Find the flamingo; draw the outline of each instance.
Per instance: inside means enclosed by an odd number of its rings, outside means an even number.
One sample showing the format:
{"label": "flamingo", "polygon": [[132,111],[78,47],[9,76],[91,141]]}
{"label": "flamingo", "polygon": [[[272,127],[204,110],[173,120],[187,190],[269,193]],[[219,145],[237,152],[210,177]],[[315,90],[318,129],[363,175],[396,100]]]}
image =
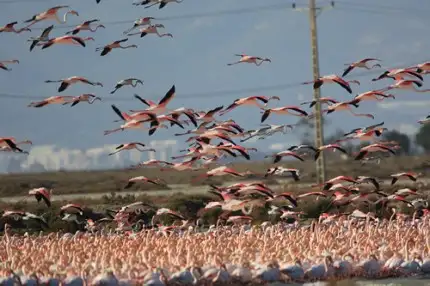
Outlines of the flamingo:
{"label": "flamingo", "polygon": [[61,207],[60,210],[60,214],[61,216],[66,213],[67,214],[76,214],[83,215],[84,211],[83,207],[77,204],[74,204],[70,203],[72,204],[67,204]]}
{"label": "flamingo", "polygon": [[426,119],[419,120],[418,123],[422,124],[426,124],[430,122],[430,115],[429,115],[424,118]]}
{"label": "flamingo", "polygon": [[[14,138],[0,138],[0,142],[3,146],[2,147],[2,151],[10,151],[17,152],[25,154],[30,154],[26,151],[24,151],[17,146],[18,144],[23,143],[27,143],[26,141],[22,142],[15,142]],[[31,141],[27,141],[30,142],[31,145]],[[3,145],[4,144],[6,145]]]}
{"label": "flamingo", "polygon": [[136,28],[140,26],[152,25],[151,24],[152,20],[156,20],[155,19],[154,17],[143,17],[145,18],[140,18],[134,21],[133,26],[129,29],[123,32],[124,35],[128,34],[130,32]]}
{"label": "flamingo", "polygon": [[30,107],[34,107],[38,108],[51,104],[57,104],[72,103],[75,98],[74,96],[51,96],[53,97],[49,97],[41,101],[37,102],[32,102],[27,106]]}
{"label": "flamingo", "polygon": [[389,147],[385,145],[376,143],[375,144],[371,144],[362,148],[361,148],[359,152],[355,158],[355,160],[360,160],[364,158],[367,155],[372,152],[379,152],[377,151],[384,152],[389,152],[394,155],[395,155],[395,151],[393,150]]}
{"label": "flamingo", "polygon": [[[237,107],[241,105],[253,105],[258,107],[262,110],[267,104],[270,100],[278,100],[279,102],[280,98],[277,96],[268,97],[266,96],[252,96],[248,97],[237,99],[229,106],[223,111],[219,113],[221,116]],[[264,102],[264,106],[259,103],[258,101]]]}
{"label": "flamingo", "polygon": [[395,80],[402,80],[406,77],[411,77],[418,80],[423,81],[423,77],[417,72],[413,71],[410,67],[405,69],[395,69],[387,71],[386,71],[378,77],[371,80],[373,81],[377,81],[386,78],[391,78]]}
{"label": "flamingo", "polygon": [[323,187],[323,191],[329,190],[331,188],[336,184],[343,182],[347,182],[357,184],[358,182],[357,180],[351,177],[347,176],[337,176],[327,181],[322,184],[318,185],[312,185],[312,187],[324,186]]}
{"label": "flamingo", "polygon": [[27,27],[16,30],[14,26],[19,23],[15,21],[16,22],[13,22],[9,23],[2,27],[0,27],[0,33],[7,32],[12,32],[18,34],[19,34],[24,31],[28,31],[31,32],[31,30]]}
{"label": "flamingo", "polygon": [[10,60],[0,61],[0,69],[7,70],[5,71],[10,71],[13,70],[9,68],[8,69],[7,64],[19,64],[19,60],[13,59],[15,60]]}
{"label": "flamingo", "polygon": [[[261,120],[262,124],[269,116],[272,113],[280,115],[286,115],[290,114],[296,116],[305,117],[303,116],[308,116],[308,113],[305,111],[296,106],[283,106],[285,107],[271,108],[261,108],[265,111],[261,112],[263,113]],[[295,113],[291,113],[290,111],[295,111]]]}
{"label": "flamingo", "polygon": [[347,155],[348,155],[347,151],[339,145],[337,144],[330,144],[322,146],[321,146],[318,148],[316,148],[315,153],[314,159],[316,160],[318,159],[321,152],[328,149],[334,149],[334,151],[337,150]]}
{"label": "flamingo", "polygon": [[430,70],[430,62],[425,62],[423,63],[422,63],[412,67],[410,68],[416,68],[416,72],[418,73],[422,73],[429,72]]}
{"label": "flamingo", "polygon": [[132,44],[134,45],[125,46],[121,46],[121,43],[127,42],[128,41],[128,37],[124,39],[115,41],[103,47],[96,48],[96,51],[100,51],[101,49],[101,56],[105,56],[106,55],[112,51],[112,49],[118,49],[116,48],[125,49],[132,48],[136,48],[139,46]]}
{"label": "flamingo", "polygon": [[305,160],[296,153],[288,150],[287,151],[283,151],[273,154],[274,155],[265,156],[265,158],[271,157],[275,158],[274,159],[273,163],[277,163],[280,162],[283,157],[290,156],[295,158],[301,161],[303,161]]}
{"label": "flamingo", "polygon": [[35,15],[31,18],[28,20],[24,21],[24,23],[31,23],[25,27],[28,28],[33,25],[41,21],[50,19],[55,20],[60,24],[63,24],[67,22],[67,16],[70,14],[77,16],[79,16],[79,13],[73,10],[68,11],[64,14],[63,21],[61,21],[57,14],[58,10],[62,9],[63,8],[70,8],[70,6],[64,5],[60,6],[56,6],[49,9],[45,11]]}
{"label": "flamingo", "polygon": [[356,128],[347,133],[344,134],[344,136],[347,136],[353,134],[365,133],[366,132],[378,129],[378,127],[380,127],[384,125],[384,122],[383,122],[376,124],[372,125],[362,128]]}
{"label": "flamingo", "polygon": [[[188,117],[195,127],[197,127],[197,122],[195,117],[195,113],[193,109],[187,108],[181,107],[183,108],[178,108],[174,110],[170,111],[168,115],[177,120],[182,114],[183,114]],[[139,97],[140,96],[135,95],[135,97]]]}
{"label": "flamingo", "polygon": [[141,152],[147,151],[156,152],[156,150],[152,148],[148,149],[140,149],[139,146],[143,147],[147,146],[145,144],[138,142],[131,142],[129,143],[121,144],[116,147],[116,151],[113,152],[108,154],[110,156],[115,154],[124,150],[130,150],[135,149]]}
{"label": "flamingo", "polygon": [[75,106],[76,105],[81,102],[87,102],[90,104],[92,104],[97,100],[101,101],[101,98],[96,96],[93,94],[82,94],[82,95],[74,97],[71,102],[67,102],[63,103],[63,105],[67,105],[67,104],[71,103],[71,107]]}
{"label": "flamingo", "polygon": [[338,140],[335,142],[340,142],[354,139],[358,139],[362,141],[371,141],[374,137],[375,136],[379,137],[381,136],[383,132],[389,130],[386,128],[374,128],[376,129],[367,130],[369,131],[356,130],[354,135],[343,139]]}
{"label": "flamingo", "polygon": [[369,92],[362,93],[355,96],[353,100],[358,100],[358,102],[364,101],[366,100],[370,100],[383,101],[384,99],[391,98],[395,99],[395,96],[391,94],[388,94],[388,95],[382,92],[378,91],[367,91]]}
{"label": "flamingo", "polygon": [[[50,47],[55,44],[59,44],[76,45],[80,45],[83,47],[87,46],[86,45],[84,39],[79,37],[73,36],[66,36],[68,35],[65,36],[57,37],[49,40],[46,42],[42,44],[42,49],[45,49]],[[92,39],[93,41],[93,38],[86,38],[88,39]]]}
{"label": "flamingo", "polygon": [[155,24],[144,28],[142,28],[138,31],[140,32],[126,34],[129,36],[137,35],[140,34],[140,37],[143,37],[149,34],[155,34],[159,37],[163,37],[167,36],[173,38],[173,36],[171,33],[167,33],[161,34],[158,32],[158,28],[165,28],[163,24]]}
{"label": "flamingo", "polygon": [[[170,101],[175,97],[175,85],[173,85],[167,92],[164,97],[160,100],[158,104],[155,103],[151,101],[145,100],[139,97],[137,97],[149,107],[143,111],[146,111],[151,112],[157,114],[163,113],[163,112],[167,111],[167,106]],[[138,111],[132,110],[129,111],[133,112],[137,112]]]}
{"label": "flamingo", "polygon": [[413,91],[420,92],[430,92],[430,89],[426,89],[422,90],[416,88],[422,86],[422,84],[420,81],[414,80],[400,80],[385,88],[380,90],[382,92],[394,89],[415,90]]}
{"label": "flamingo", "polygon": [[215,120],[214,116],[216,113],[221,111],[224,107],[225,106],[219,106],[206,112],[198,112],[197,115],[196,120],[198,121],[202,121],[206,123],[207,123],[211,122]]}
{"label": "flamingo", "polygon": [[355,68],[363,68],[369,70],[373,69],[373,68],[377,67],[381,68],[381,65],[379,64],[375,64],[371,67],[367,66],[367,63],[371,61],[380,61],[379,59],[373,58],[366,58],[350,64],[344,64],[349,66],[343,71],[342,77],[344,77],[349,73]]}
{"label": "flamingo", "polygon": [[49,39],[49,35],[52,30],[55,27],[52,25],[43,30],[41,36],[37,37],[32,37],[26,41],[31,41],[32,43],[30,47],[30,51],[32,51],[36,45],[40,42],[47,42]]}
{"label": "flamingo", "polygon": [[326,97],[322,97],[318,99],[320,100],[314,100],[309,102],[305,102],[301,103],[301,105],[310,104],[309,107],[310,108],[311,108],[318,102],[320,102],[322,104],[327,104],[329,105],[338,103],[339,101],[336,100],[332,98]]}
{"label": "flamingo", "polygon": [[273,175],[281,176],[286,173],[292,174],[291,175],[295,181],[299,181],[300,180],[299,175],[300,177],[300,172],[298,169],[286,168],[279,166],[275,167],[269,168],[264,176],[266,178]]}
{"label": "flamingo", "polygon": [[150,115],[148,116],[153,116],[152,122],[156,123],[155,124],[151,124],[151,128],[145,128],[143,127],[143,123],[148,122],[148,120],[140,120],[142,121],[136,120],[130,120],[123,124],[118,128],[111,130],[104,131],[104,135],[108,135],[115,132],[119,131],[123,131],[126,129],[144,129],[149,131],[149,135],[151,136],[157,129],[162,128],[168,128],[167,126],[163,124],[159,124],[159,123],[156,119],[156,115]]}
{"label": "flamingo", "polygon": [[264,62],[270,62],[272,61],[268,58],[264,58],[255,56],[251,56],[244,54],[237,54],[234,56],[242,57],[236,62],[226,64],[229,66],[241,63],[252,63],[258,66],[259,66]]}
{"label": "flamingo", "polygon": [[414,182],[418,181],[417,180],[417,178],[420,174],[415,173],[411,172],[402,172],[398,173],[390,175],[392,178],[391,185],[393,185],[397,182],[399,178],[404,177],[408,178],[409,179]]}
{"label": "flamingo", "polygon": [[230,175],[236,177],[244,177],[244,174],[238,172],[233,169],[226,166],[222,166],[215,168],[199,176],[195,179],[194,178],[193,182],[199,179],[203,178],[207,178],[215,176],[221,176]]}
{"label": "flamingo", "polygon": [[139,177],[134,177],[128,180],[128,182],[124,189],[128,189],[134,185],[138,182],[144,182],[153,184],[157,185],[161,185],[163,186],[166,184],[160,179],[148,179],[147,177],[143,176],[137,176]]}
{"label": "flamingo", "polygon": [[51,200],[52,190],[48,190],[47,188],[41,187],[42,188],[37,188],[29,190],[29,195],[34,195],[38,203],[39,202],[40,202],[42,199],[49,208],[51,205]]}
{"label": "flamingo", "polygon": [[182,0],[141,0],[140,2],[134,3],[132,4],[137,6],[142,5],[149,5],[144,8],[148,8],[153,6],[159,4],[159,9],[161,9],[165,7],[168,3],[174,3],[172,2],[181,3],[184,1]]}
{"label": "flamingo", "polygon": [[321,77],[316,80],[308,82],[304,82],[303,84],[313,84],[313,88],[316,89],[320,87],[325,83],[336,83],[342,87],[346,90],[351,94],[352,90],[349,83],[355,83],[359,85],[360,85],[360,82],[356,80],[348,81],[346,81],[340,77],[334,74],[330,75],[326,75]]}
{"label": "flamingo", "polygon": [[124,86],[129,85],[133,87],[136,87],[138,83],[139,84],[143,85],[143,81],[139,79],[135,78],[127,78],[129,79],[124,79],[118,82],[115,87],[114,90],[111,91],[110,94],[114,94],[116,91]]}
{"label": "flamingo", "polygon": [[93,86],[99,86],[103,87],[103,84],[99,82],[94,82],[90,81],[84,77],[78,76],[73,76],[68,78],[57,80],[46,80],[45,83],[61,83],[58,89],[58,92],[62,92],[67,89],[70,85],[74,84],[79,83],[87,84]]}
{"label": "flamingo", "polygon": [[328,106],[328,108],[322,111],[327,113],[328,114],[329,114],[335,111],[347,110],[348,111],[354,116],[361,117],[367,117],[373,119],[374,119],[374,116],[371,114],[366,114],[354,113],[351,108],[351,105],[357,108],[358,106],[358,100],[350,100],[352,101],[341,102]]}
{"label": "flamingo", "polygon": [[75,35],[79,33],[81,31],[85,31],[96,32],[98,28],[105,28],[105,26],[101,24],[99,24],[93,29],[91,28],[91,24],[93,23],[100,22],[100,20],[96,19],[92,19],[94,20],[88,20],[77,26],[72,30],[67,32],[66,34],[70,34]]}

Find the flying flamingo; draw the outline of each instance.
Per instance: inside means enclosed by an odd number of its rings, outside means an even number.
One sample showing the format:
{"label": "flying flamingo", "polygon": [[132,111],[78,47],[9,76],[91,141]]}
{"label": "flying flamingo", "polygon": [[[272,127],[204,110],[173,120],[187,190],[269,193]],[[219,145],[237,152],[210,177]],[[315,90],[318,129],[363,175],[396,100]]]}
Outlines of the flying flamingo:
{"label": "flying flamingo", "polygon": [[152,119],[155,124],[151,124],[150,128],[144,128],[143,123],[148,122],[148,120],[140,120],[142,121],[136,120],[132,120],[128,121],[124,124],[123,124],[118,128],[112,130],[108,130],[104,132],[104,135],[108,135],[115,132],[119,131],[123,131],[126,129],[142,129],[147,130],[149,131],[149,135],[152,135],[157,129],[162,128],[168,128],[167,126],[163,124],[159,124],[159,123],[156,119],[156,115],[151,115],[147,114],[150,116],[153,116],[153,119]]}
{"label": "flying flamingo", "polygon": [[415,90],[413,91],[420,92],[430,92],[430,89],[426,89],[422,90],[416,88],[422,86],[422,84],[420,81],[414,80],[400,80],[389,86],[388,87],[381,89],[382,92],[394,89]]}
{"label": "flying flamingo", "polygon": [[273,175],[277,176],[281,176],[286,173],[292,174],[291,175],[295,181],[299,181],[300,180],[299,175],[300,177],[300,172],[298,169],[286,168],[279,166],[275,167],[269,168],[264,176],[266,178]]}
{"label": "flying flamingo", "polygon": [[320,87],[325,83],[336,83],[338,84],[350,93],[352,93],[352,91],[349,83],[355,83],[359,85],[360,85],[360,82],[356,80],[348,81],[346,81],[340,77],[334,74],[330,75],[323,76],[313,81],[305,82],[302,84],[313,84],[313,88],[316,89]]}
{"label": "flying flamingo", "polygon": [[394,155],[395,155],[395,153],[393,149],[385,145],[377,143],[373,144],[371,144],[360,149],[360,151],[355,158],[355,160],[360,160],[364,158],[367,155],[372,152],[389,152]]}
{"label": "flying flamingo", "polygon": [[356,128],[347,133],[344,134],[344,136],[347,136],[353,134],[364,133],[373,130],[378,129],[378,127],[380,127],[384,125],[384,122],[383,122],[376,124],[372,125],[362,128]]}
{"label": "flying flamingo", "polygon": [[[42,44],[42,49],[45,49],[50,47],[55,44],[59,44],[76,45],[80,45],[83,47],[85,47],[86,46],[85,41],[84,39],[79,37],[73,36],[69,36],[65,35],[67,36],[63,36],[51,39],[46,42]],[[88,38],[86,39],[90,39],[94,40],[93,38]]]}
{"label": "flying flamingo", "polygon": [[25,28],[28,28],[33,25],[41,21],[50,19],[52,20],[56,20],[59,24],[63,24],[67,22],[67,16],[70,14],[77,16],[79,16],[78,12],[77,12],[73,10],[69,11],[64,14],[63,21],[60,20],[57,14],[58,10],[62,9],[63,8],[70,8],[69,6],[61,5],[63,6],[59,6],[53,7],[45,11],[35,15],[30,19],[23,22],[26,23],[31,23]]}
{"label": "flying flamingo", "polygon": [[41,36],[37,37],[29,37],[31,38],[26,41],[31,41],[32,43],[30,47],[30,51],[32,51],[36,45],[38,45],[39,42],[46,42],[50,39],[49,36],[50,33],[54,27],[53,25],[52,25],[43,30]]}
{"label": "flying flamingo", "polygon": [[140,37],[143,37],[149,34],[155,34],[159,37],[163,37],[167,36],[173,38],[173,36],[171,33],[167,33],[161,34],[158,32],[158,28],[165,28],[163,24],[153,24],[155,25],[150,25],[150,26],[139,29],[139,32],[131,33],[127,34],[127,36],[131,36],[140,34]]}
{"label": "flying flamingo", "polygon": [[7,60],[3,61],[0,61],[0,69],[7,70],[5,71],[10,71],[13,70],[9,68],[8,69],[7,64],[19,64],[19,60]]}
{"label": "flying flamingo", "polygon": [[142,85],[143,85],[143,81],[139,79],[135,78],[127,78],[129,79],[125,79],[118,82],[115,87],[114,90],[111,91],[110,94],[114,94],[116,91],[124,86],[129,85],[133,87],[136,87],[138,83]]}
{"label": "flying flamingo", "polygon": [[430,62],[426,62],[419,64],[415,66],[409,68],[416,68],[416,72],[419,73],[426,73],[430,71]]}
{"label": "flying flamingo", "polygon": [[348,154],[345,149],[340,146],[341,145],[335,144],[327,144],[329,145],[325,145],[318,148],[316,148],[315,153],[314,159],[316,160],[318,159],[321,152],[325,150],[330,149],[338,150],[343,153],[347,155],[349,155]]}
{"label": "flying flamingo", "polygon": [[347,182],[357,184],[358,182],[357,180],[351,177],[347,176],[337,176],[327,181],[322,184],[318,185],[312,185],[312,187],[324,186],[323,187],[323,191],[326,191],[333,187],[333,185],[343,182]]}
{"label": "flying flamingo", "polygon": [[353,132],[349,133],[352,134],[354,133],[354,135],[335,141],[339,143],[340,142],[354,139],[358,139],[362,141],[370,141],[374,139],[374,136],[379,137],[381,136],[384,131],[387,131],[387,128],[374,128],[376,129],[371,129],[367,131],[358,130],[355,132],[351,133]]}
{"label": "flying flamingo", "polygon": [[418,80],[423,81],[423,77],[418,73],[414,71],[409,68],[405,68],[407,69],[395,69],[387,71],[386,71],[378,77],[371,80],[373,81],[377,81],[386,78],[390,78],[396,80],[402,80],[406,77],[411,77]]}
{"label": "flying flamingo", "polygon": [[34,107],[38,108],[51,104],[60,104],[69,103],[73,102],[73,101],[75,97],[73,96],[53,96],[51,97],[50,97],[38,102],[32,102],[27,106],[30,107]]}
{"label": "flying flamingo", "polygon": [[174,2],[179,3],[183,2],[183,0],[141,0],[140,2],[134,3],[132,4],[137,6],[142,5],[149,5],[144,8],[148,8],[153,6],[159,4],[159,9],[161,9],[165,7],[168,3],[170,3]]}
{"label": "flying flamingo", "polygon": [[79,76],[73,76],[71,77],[59,80],[46,80],[45,83],[61,83],[58,89],[58,92],[61,92],[67,89],[70,85],[78,83],[82,83],[87,84],[93,86],[99,86],[103,87],[103,84],[99,82],[93,82],[83,77]]}
{"label": "flying flamingo", "polygon": [[295,158],[301,161],[304,161],[304,159],[294,152],[287,150],[288,151],[283,151],[276,153],[272,155],[265,156],[265,158],[273,157],[274,159],[273,163],[277,163],[280,162],[283,157],[290,156]]}
{"label": "flying flamingo", "polygon": [[18,34],[19,34],[24,31],[28,31],[30,32],[32,31],[28,28],[27,27],[16,30],[14,26],[19,23],[15,21],[16,22],[13,22],[9,23],[2,27],[0,27],[0,33],[7,32],[12,32]]}
{"label": "flying flamingo", "polygon": [[360,117],[367,117],[373,119],[374,119],[374,116],[371,114],[364,114],[354,113],[351,108],[351,105],[357,108],[358,106],[358,100],[350,100],[352,101],[342,102],[341,102],[328,106],[328,108],[322,111],[328,114],[329,114],[335,111],[347,110],[348,111],[355,116]]}
{"label": "flying flamingo", "polygon": [[28,143],[32,144],[31,141],[16,142],[14,138],[10,137],[8,138],[0,138],[0,144],[2,147],[2,151],[10,151],[17,152],[25,154],[30,154],[26,151],[24,151],[17,146],[19,144],[23,144],[28,142]]}
{"label": "flying flamingo", "polygon": [[[269,116],[272,113],[280,115],[288,115],[288,114],[301,117],[308,116],[308,113],[296,106],[286,106],[282,107],[272,108],[265,109],[267,108],[261,108],[265,111],[261,112],[263,113],[261,120],[262,124]],[[295,111],[295,113],[291,113],[290,111]]]}
{"label": "flying flamingo", "polygon": [[[144,110],[150,112],[157,114],[159,114],[167,111],[167,106],[170,101],[175,97],[175,85],[173,85],[167,92],[164,97],[160,100],[158,104],[155,103],[151,101],[142,99],[143,98],[139,98],[140,100],[148,105],[148,108]],[[137,112],[134,110],[129,110],[132,112]]]}
{"label": "flying flamingo", "polygon": [[106,55],[112,51],[112,49],[118,49],[116,48],[125,49],[132,48],[136,48],[139,46],[132,44],[134,45],[125,46],[121,46],[121,43],[127,42],[128,40],[128,38],[126,38],[121,40],[115,41],[103,47],[96,48],[96,51],[100,51],[101,49],[101,56],[105,56]]}
{"label": "flying flamingo", "polygon": [[152,25],[151,24],[152,20],[156,20],[155,19],[154,17],[143,17],[145,18],[141,18],[134,21],[133,26],[129,29],[123,32],[124,35],[127,34],[136,28],[140,26]]}
{"label": "flying flamingo", "polygon": [[91,24],[97,22],[101,21],[97,19],[92,19],[94,20],[88,20],[77,26],[72,30],[66,33],[67,34],[77,35],[80,31],[85,31],[96,32],[98,28],[105,28],[105,26],[100,24],[99,24],[93,29],[91,28]]}
{"label": "flying flamingo", "polygon": [[121,144],[116,147],[116,151],[113,152],[108,154],[110,156],[115,154],[124,150],[130,150],[135,149],[141,152],[147,151],[156,152],[156,150],[152,148],[148,149],[140,149],[139,146],[144,147],[145,147],[145,144],[138,142],[131,142],[129,143]]}
{"label": "flying flamingo", "polygon": [[233,169],[226,166],[221,166],[214,169],[210,170],[194,179],[193,182],[200,179],[205,178],[207,178],[215,176],[221,176],[230,175],[236,177],[244,177],[244,174],[238,172]]}
{"label": "flying flamingo", "polygon": [[426,124],[430,122],[430,115],[429,115],[427,116],[425,117],[427,118],[418,121],[418,123],[422,124]]}
{"label": "flying flamingo", "polygon": [[322,97],[318,99],[320,100],[314,100],[309,102],[305,102],[301,103],[301,105],[310,104],[309,107],[310,108],[311,108],[318,102],[320,102],[322,105],[323,103],[329,105],[338,103],[339,101],[336,100],[332,98],[326,97]]}
{"label": "flying flamingo", "polygon": [[139,177],[134,177],[128,180],[128,182],[124,189],[127,189],[131,187],[137,183],[138,182],[145,182],[157,185],[160,185],[165,186],[166,184],[160,179],[148,179],[147,177],[143,176],[137,176]]}
{"label": "flying flamingo", "polygon": [[349,73],[355,68],[363,68],[369,70],[376,67],[382,68],[380,64],[375,64],[371,67],[367,66],[367,63],[370,61],[380,61],[379,59],[373,58],[366,58],[359,61],[349,64],[344,64],[349,66],[345,69],[343,75],[342,73],[342,77],[344,77]]}
{"label": "flying flamingo", "polygon": [[398,173],[390,175],[392,178],[392,179],[391,185],[393,185],[397,182],[399,178],[404,177],[408,178],[409,179],[414,182],[418,181],[417,180],[417,178],[420,174],[415,173],[411,172],[400,172],[402,173]]}
{"label": "flying flamingo", "polygon": [[40,202],[42,199],[49,208],[51,205],[51,200],[52,190],[48,190],[47,188],[42,187],[40,188],[31,189],[28,194],[30,195],[34,195],[37,201],[38,202]]}
{"label": "flying flamingo", "polygon": [[370,91],[363,93],[359,94],[354,97],[354,100],[358,100],[358,102],[370,100],[383,101],[384,99],[391,98],[395,99],[395,96],[391,94],[388,94],[388,95],[382,92],[378,91]]}
{"label": "flying flamingo", "polygon": [[196,118],[197,121],[202,121],[206,123],[208,123],[214,121],[215,119],[214,117],[216,113],[221,111],[224,107],[225,106],[219,106],[206,112],[205,111],[196,113],[197,117]]}
{"label": "flying flamingo", "polygon": [[67,105],[67,104],[71,103],[71,107],[75,106],[76,105],[81,102],[87,102],[90,104],[92,104],[97,100],[101,101],[101,98],[96,96],[93,94],[82,94],[82,95],[74,97],[71,101],[72,102],[67,102],[63,103],[63,105]]}
{"label": "flying flamingo", "polygon": [[[279,100],[281,99],[277,96],[268,97],[266,96],[252,96],[248,97],[237,99],[229,106],[223,111],[219,113],[221,116],[226,113],[241,105],[253,105],[258,107],[261,109],[265,107],[270,100]],[[264,106],[259,103],[260,100],[264,105]]]}
{"label": "flying flamingo", "polygon": [[236,62],[226,64],[229,66],[241,63],[252,63],[258,66],[259,66],[264,62],[270,62],[272,61],[268,58],[263,58],[255,56],[251,56],[244,54],[237,54],[234,56],[242,57]]}

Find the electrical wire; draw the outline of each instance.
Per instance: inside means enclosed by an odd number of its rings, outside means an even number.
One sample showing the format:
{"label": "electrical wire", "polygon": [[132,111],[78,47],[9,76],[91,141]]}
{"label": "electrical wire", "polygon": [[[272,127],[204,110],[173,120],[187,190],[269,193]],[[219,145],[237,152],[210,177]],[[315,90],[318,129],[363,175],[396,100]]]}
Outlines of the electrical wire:
{"label": "electrical wire", "polygon": [[[202,18],[211,17],[215,17],[227,15],[235,15],[255,13],[264,12],[264,11],[268,12],[270,11],[275,12],[284,11],[283,8],[288,8],[292,10],[292,5],[283,3],[281,4],[276,4],[266,5],[244,8],[237,9],[221,10],[212,12],[208,12],[188,14],[178,15],[176,16],[160,17],[156,20],[165,21]],[[123,20],[109,21],[103,22],[103,24],[110,25],[114,25],[131,24],[137,19],[130,19],[128,20]],[[75,27],[81,23],[73,25],[55,26],[54,29],[67,29]],[[33,30],[43,30],[46,28],[30,28]]]}
{"label": "electrical wire", "polygon": [[[215,91],[203,92],[198,92],[180,95],[178,98],[187,99],[197,98],[199,99],[209,99],[215,96],[220,97],[242,94],[247,94],[259,92],[275,91],[280,90],[284,90],[298,87],[303,85],[304,80],[303,82],[299,82],[291,83],[262,86],[250,88],[235,89]],[[425,62],[430,61],[430,59],[422,60],[411,64],[385,68],[380,69],[380,68],[369,71],[357,72],[354,76],[354,78],[358,78],[371,75],[380,74],[382,71],[413,66]],[[28,95],[18,94],[4,93],[0,93],[0,98],[5,98],[19,100],[19,99],[32,100],[38,100],[44,98]],[[103,100],[108,102],[113,101],[135,101],[135,98],[103,98]],[[155,98],[148,98],[153,100],[157,98]]]}

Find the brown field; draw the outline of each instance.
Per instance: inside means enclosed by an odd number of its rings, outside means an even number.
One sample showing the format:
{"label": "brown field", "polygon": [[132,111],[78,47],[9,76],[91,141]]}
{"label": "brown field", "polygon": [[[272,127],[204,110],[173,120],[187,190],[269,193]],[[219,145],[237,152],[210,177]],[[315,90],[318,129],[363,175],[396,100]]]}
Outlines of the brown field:
{"label": "brown field", "polygon": [[[74,194],[110,193],[115,192],[119,194],[123,191],[128,179],[135,176],[143,175],[149,178],[160,178],[166,181],[168,185],[183,184],[190,184],[191,179],[204,172],[201,171],[185,171],[181,172],[171,171],[161,171],[156,168],[143,168],[136,170],[87,171],[75,172],[53,172],[26,174],[9,174],[0,176],[0,197],[8,197],[26,195],[29,189],[42,186],[54,189],[54,195]],[[342,175],[348,175],[352,176],[363,175],[375,176],[381,179],[389,179],[390,174],[401,171],[412,171],[425,173],[430,166],[430,156],[409,156],[384,158],[379,165],[371,163],[363,165],[353,160],[330,160],[326,161],[327,178]],[[314,161],[309,160],[304,162],[290,161],[280,164],[287,167],[298,168],[301,172],[301,183],[314,183],[316,177]],[[268,162],[232,163],[233,168],[239,171],[250,171],[261,174],[272,165]],[[211,183],[220,184],[227,181],[237,181],[236,177],[225,176],[198,181],[195,185],[207,185]],[[128,191],[137,191],[154,190],[162,190],[167,188],[148,184],[137,184]],[[273,177],[265,182],[271,184],[278,184]],[[295,183],[291,180],[286,187],[293,188]]]}

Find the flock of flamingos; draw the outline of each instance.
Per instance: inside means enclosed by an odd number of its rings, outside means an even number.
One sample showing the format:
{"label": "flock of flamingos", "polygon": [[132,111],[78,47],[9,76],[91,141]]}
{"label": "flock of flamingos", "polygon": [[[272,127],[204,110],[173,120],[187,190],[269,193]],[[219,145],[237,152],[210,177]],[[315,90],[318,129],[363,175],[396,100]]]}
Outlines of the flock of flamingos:
{"label": "flock of flamingos", "polygon": [[[175,84],[156,102],[135,95],[136,101],[144,106],[139,110],[124,111],[112,104],[119,127],[105,131],[105,135],[132,129],[147,130],[149,137],[160,129],[180,128],[189,130],[174,136],[188,135],[189,148],[173,158],[174,162],[151,160],[138,164],[132,168],[156,167],[174,171],[201,170],[195,180],[204,180],[212,176],[261,177],[256,181],[245,181],[227,186],[211,186],[210,192],[218,198],[190,217],[169,209],[138,202],[100,213],[72,202],[61,207],[60,219],[81,226],[82,232],[14,235],[14,228],[47,230],[49,225],[44,216],[17,210],[3,212],[4,234],[0,242],[1,285],[254,285],[265,283],[301,283],[324,280],[338,280],[356,277],[375,278],[424,275],[430,273],[430,253],[428,205],[416,188],[400,188],[393,193],[385,193],[380,179],[366,176],[353,177],[340,175],[316,187],[316,191],[299,194],[275,192],[264,183],[264,177],[285,176],[300,181],[300,169],[285,168],[279,164],[284,158],[300,161],[317,160],[321,152],[334,151],[343,153],[358,161],[371,159],[374,153],[396,155],[397,143],[377,140],[385,130],[384,122],[352,130],[338,141],[318,148],[310,145],[293,146],[272,156],[273,166],[260,174],[237,171],[224,164],[213,168],[222,157],[243,157],[250,161],[250,152],[256,150],[239,145],[252,138],[267,138],[276,133],[285,133],[295,126],[263,124],[270,116],[290,116],[311,119],[314,115],[306,109],[321,103],[325,115],[346,110],[350,115],[375,119],[372,114],[355,112],[363,101],[395,100],[391,92],[399,88],[423,93],[428,90],[421,89],[424,75],[430,72],[430,62],[386,71],[372,81],[393,80],[386,88],[364,92],[345,102],[326,97],[296,106],[269,107],[269,102],[280,101],[280,97],[252,96],[237,99],[228,105],[199,112],[185,107],[171,108],[175,100]],[[50,37],[53,25],[46,28],[40,36],[28,38],[30,49],[48,49],[55,45],[73,45],[86,47],[86,42],[95,38],[80,36],[86,31],[94,32],[105,27],[96,19],[83,22],[62,36]],[[346,76],[358,69],[382,68],[380,59],[366,58],[347,65],[342,75],[327,75],[303,84],[311,84],[315,90],[329,84],[335,84],[349,93],[353,92],[351,85],[360,82],[345,80]],[[68,15],[80,16],[78,12],[70,10],[60,20],[58,13],[69,6],[57,6],[30,17],[18,30],[16,21],[0,28],[1,33],[29,33],[34,24],[54,20],[61,24],[66,22]],[[261,127],[246,131],[232,119],[219,119],[246,105],[261,111]],[[93,94],[83,94],[79,96],[54,96],[28,105],[32,108],[51,108],[56,104],[73,106],[85,102],[92,104],[103,99]],[[330,199],[330,208],[310,224],[299,220],[304,213],[296,210],[303,200],[318,200],[318,196]],[[174,37],[158,31],[163,25],[154,23],[154,17],[145,17],[134,22],[124,35]],[[57,83],[60,94],[77,83],[98,86],[104,85],[80,76],[72,76],[68,78],[47,80],[46,83]],[[376,204],[388,209],[393,204],[404,204],[413,209],[413,216],[398,213],[394,207],[391,217],[385,218],[370,211]],[[12,137],[2,137],[0,141],[2,152],[28,153],[19,146],[30,141],[18,141]],[[252,224],[254,210],[268,205],[268,215],[278,218],[277,223]],[[269,58],[237,54],[238,60],[227,65],[248,64],[258,66],[272,62]],[[117,49],[137,48],[137,44],[125,46],[126,37],[96,49],[103,57]],[[50,209],[52,190],[42,187],[28,191],[30,195]],[[356,154],[350,154],[340,145],[346,140],[361,140],[375,142],[364,147]],[[128,142],[120,145],[108,155],[135,149],[142,152],[155,152],[139,142]],[[164,185],[164,180],[139,176],[130,178],[125,188],[144,183]],[[391,186],[402,180],[417,181],[420,174],[403,172],[391,175]],[[202,215],[216,208],[222,210],[216,225],[206,225]],[[127,86],[135,87],[144,82],[134,77],[117,82],[111,93]],[[157,6],[162,9],[173,0],[145,0],[133,5]],[[14,59],[0,62],[0,69],[13,72],[9,66],[20,62]],[[357,207],[352,213],[340,212],[345,204]],[[357,208],[365,203],[370,206],[366,214]],[[417,122],[424,124],[430,121],[430,116]],[[165,224],[163,218],[169,218],[172,224]]]}

